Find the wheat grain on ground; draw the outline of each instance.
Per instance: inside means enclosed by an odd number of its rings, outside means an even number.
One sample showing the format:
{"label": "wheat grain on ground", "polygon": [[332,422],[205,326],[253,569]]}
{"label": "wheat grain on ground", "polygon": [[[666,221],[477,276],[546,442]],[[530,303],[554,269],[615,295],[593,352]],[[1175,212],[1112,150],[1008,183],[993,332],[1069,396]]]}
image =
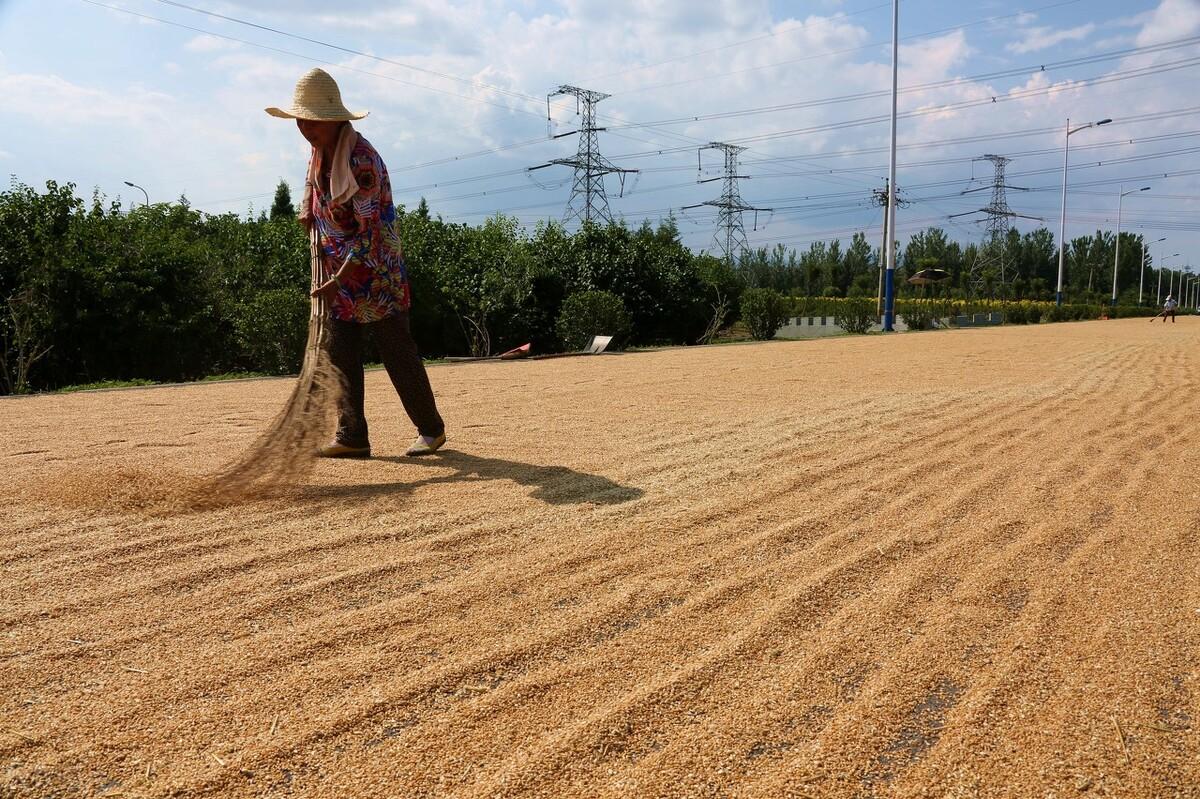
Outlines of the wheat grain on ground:
{"label": "wheat grain on ground", "polygon": [[1200,406],[1200,323],[1185,318],[1175,325],[1130,320],[694,349],[576,359],[437,367],[430,373],[452,436],[448,452],[423,460],[401,457],[411,431],[381,372],[367,377],[375,459],[321,463],[309,476],[242,501],[192,503],[192,488],[239,454],[270,421],[292,385],[280,379],[0,401],[4,512],[0,519],[0,796],[623,797],[1200,796],[1200,506],[1194,421]]}

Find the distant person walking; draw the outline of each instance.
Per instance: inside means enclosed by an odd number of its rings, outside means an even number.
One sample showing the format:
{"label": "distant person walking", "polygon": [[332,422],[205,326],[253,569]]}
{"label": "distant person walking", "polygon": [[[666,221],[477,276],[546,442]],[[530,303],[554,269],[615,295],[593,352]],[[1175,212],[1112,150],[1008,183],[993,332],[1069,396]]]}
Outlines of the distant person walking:
{"label": "distant person walking", "polygon": [[1175,323],[1176,311],[1179,303],[1169,294],[1164,303],[1164,306],[1162,314],[1162,320],[1164,324],[1169,316],[1173,324]]}
{"label": "distant person walking", "polygon": [[297,82],[290,109],[266,108],[271,116],[295,120],[301,134],[312,146],[299,220],[314,234],[315,246],[319,248],[324,282],[312,289],[312,296],[324,298],[330,305],[329,358],[347,383],[338,407],[338,427],[333,441],[319,449],[323,457],[370,457],[371,451],[364,408],[363,337],[371,333],[392,383],[419,435],[406,454],[412,456],[434,453],[445,444],[445,426],[439,414],[429,380],[410,330],[411,295],[402,248],[395,226],[396,217],[387,169],[378,152],[349,122],[364,118],[367,112],[351,113],[342,103],[339,87],[328,73],[314,67]]}

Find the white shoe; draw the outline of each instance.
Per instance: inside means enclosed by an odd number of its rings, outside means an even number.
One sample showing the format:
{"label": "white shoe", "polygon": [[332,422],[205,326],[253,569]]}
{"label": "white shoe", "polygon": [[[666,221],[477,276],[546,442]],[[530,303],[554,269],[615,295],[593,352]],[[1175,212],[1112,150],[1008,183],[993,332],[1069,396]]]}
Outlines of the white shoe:
{"label": "white shoe", "polygon": [[446,440],[444,433],[436,437],[420,436],[406,452],[406,456],[419,456],[433,454],[445,444]]}

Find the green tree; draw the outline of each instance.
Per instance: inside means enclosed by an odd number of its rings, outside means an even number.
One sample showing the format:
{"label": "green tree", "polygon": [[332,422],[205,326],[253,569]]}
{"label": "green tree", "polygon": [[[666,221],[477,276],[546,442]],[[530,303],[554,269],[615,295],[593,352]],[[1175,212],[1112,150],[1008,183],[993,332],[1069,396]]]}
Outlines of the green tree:
{"label": "green tree", "polygon": [[296,210],[292,202],[290,188],[286,181],[281,179],[276,189],[269,216],[270,220],[289,219],[295,219],[296,215]]}

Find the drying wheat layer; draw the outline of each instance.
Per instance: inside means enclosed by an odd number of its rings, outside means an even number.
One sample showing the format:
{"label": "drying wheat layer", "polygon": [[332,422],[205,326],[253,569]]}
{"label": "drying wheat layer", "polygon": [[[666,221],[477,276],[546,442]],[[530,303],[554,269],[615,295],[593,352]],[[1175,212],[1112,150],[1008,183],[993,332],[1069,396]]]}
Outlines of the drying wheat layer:
{"label": "drying wheat layer", "polygon": [[1170,324],[1135,319],[681,349],[538,361],[436,365],[430,371],[451,440],[435,457],[403,458],[412,431],[382,371],[366,378],[374,458],[320,462],[290,481],[231,495],[207,496],[205,482],[254,444],[296,384],[277,379],[3,399],[3,513],[0,517],[0,797],[1200,797],[1200,448],[1194,426],[1200,406],[1200,320]]}

